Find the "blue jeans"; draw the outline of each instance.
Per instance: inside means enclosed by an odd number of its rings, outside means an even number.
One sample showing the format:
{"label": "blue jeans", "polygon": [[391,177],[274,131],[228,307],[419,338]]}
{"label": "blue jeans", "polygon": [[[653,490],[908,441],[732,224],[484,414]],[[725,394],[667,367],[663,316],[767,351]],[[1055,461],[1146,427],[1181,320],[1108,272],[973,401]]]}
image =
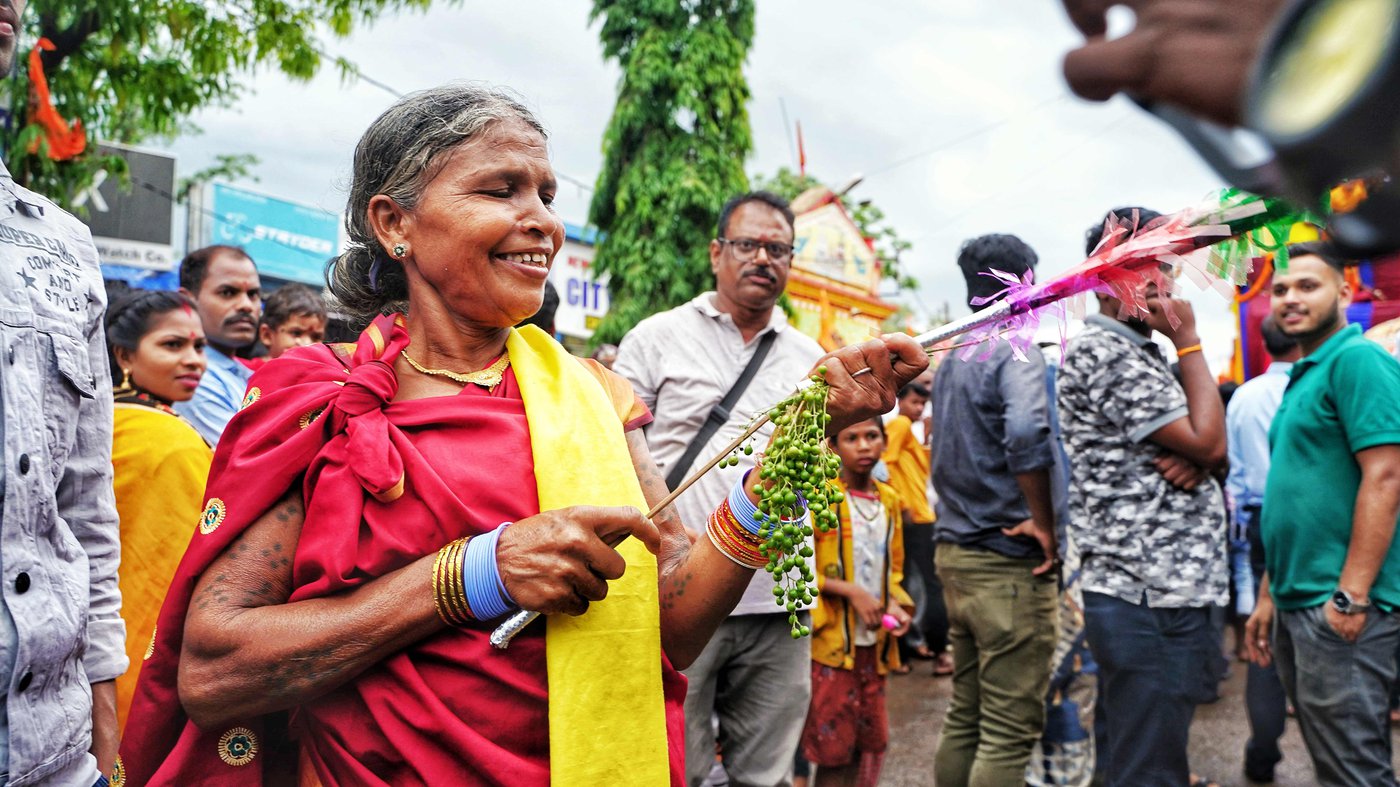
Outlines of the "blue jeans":
{"label": "blue jeans", "polygon": [[1397,677],[1397,644],[1400,640],[1400,613],[1368,612],[1366,626],[1356,643],[1345,642],[1325,619],[1325,605],[1299,610],[1278,610],[1275,619],[1273,651],[1283,685],[1295,707],[1302,735],[1314,762],[1318,784],[1322,787],[1395,785],[1388,714],[1390,689]]}
{"label": "blue jeans", "polygon": [[1190,774],[1187,756],[1189,729],[1196,705],[1215,697],[1215,661],[1220,655],[1220,640],[1207,607],[1155,608],[1128,602],[1112,596],[1087,591],[1083,594],[1087,642],[1100,669],[1100,686],[1107,726],[1108,767],[1104,783],[1109,787],[1179,787],[1188,783]]}

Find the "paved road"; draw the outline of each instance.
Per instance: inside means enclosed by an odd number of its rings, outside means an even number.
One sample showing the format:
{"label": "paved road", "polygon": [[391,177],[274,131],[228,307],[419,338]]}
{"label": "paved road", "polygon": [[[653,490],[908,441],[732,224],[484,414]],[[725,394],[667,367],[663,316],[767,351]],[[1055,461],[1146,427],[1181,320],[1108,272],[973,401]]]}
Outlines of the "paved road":
{"label": "paved road", "polygon": [[[904,676],[892,676],[888,689],[888,706],[891,719],[891,747],[886,757],[881,783],[882,787],[922,787],[933,784],[931,761],[951,692],[950,678],[931,678],[929,662],[916,662],[914,672]],[[1191,759],[1194,770],[1214,778],[1224,787],[1245,787],[1251,784],[1242,775],[1243,748],[1248,735],[1243,699],[1245,669],[1243,664],[1235,664],[1229,679],[1222,686],[1222,697],[1217,703],[1199,707],[1191,733]],[[1310,787],[1315,783],[1310,762],[1295,723],[1290,719],[1283,741],[1284,761],[1277,767],[1275,787]],[[1393,731],[1396,749],[1400,753],[1400,732]],[[1395,761],[1400,769],[1400,755]]]}

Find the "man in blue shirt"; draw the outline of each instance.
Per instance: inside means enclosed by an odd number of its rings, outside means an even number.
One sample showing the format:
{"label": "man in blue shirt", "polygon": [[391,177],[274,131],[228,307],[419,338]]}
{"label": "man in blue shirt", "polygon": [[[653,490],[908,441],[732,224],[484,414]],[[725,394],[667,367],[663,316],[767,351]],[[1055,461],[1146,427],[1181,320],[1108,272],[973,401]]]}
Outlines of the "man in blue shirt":
{"label": "man in blue shirt", "polygon": [[[1261,334],[1267,351],[1273,360],[1264,373],[1246,382],[1238,388],[1227,407],[1226,422],[1230,469],[1226,484],[1233,507],[1236,529],[1242,531],[1247,539],[1246,557],[1250,580],[1248,598],[1240,599],[1240,613],[1248,615],[1253,609],[1253,588],[1258,588],[1264,573],[1264,553],[1259,531],[1259,518],[1269,466],[1268,432],[1288,384],[1290,371],[1300,354],[1297,342],[1282,332],[1270,316],[1261,324]],[[1244,772],[1251,781],[1273,782],[1274,767],[1283,757],[1277,742],[1284,731],[1287,701],[1274,665],[1262,666],[1251,664],[1247,675],[1246,702],[1252,737],[1246,742]],[[1240,581],[1241,595],[1245,594],[1245,583]]]}
{"label": "man in blue shirt", "polygon": [[[934,761],[935,780],[939,785],[1021,784],[1033,749],[1044,728],[1051,660],[1056,644],[1058,570],[1052,478],[1058,456],[1050,420],[1053,407],[1046,384],[1044,359],[1038,351],[1021,360],[1008,343],[998,343],[974,360],[950,354],[936,372],[933,399],[933,481],[938,494],[936,529],[936,566],[944,585],[954,659],[954,691]],[[1019,277],[1035,269],[1037,254],[1015,235],[991,234],[964,242],[958,257],[972,310],[1000,296],[1005,286],[990,274],[993,270]]]}
{"label": "man in blue shirt", "polygon": [[192,400],[174,405],[177,412],[192,423],[210,445],[216,445],[227,423],[243,404],[246,396],[257,396],[246,388],[253,371],[234,357],[236,351],[251,346],[256,340],[261,307],[260,279],[253,261],[241,248],[217,244],[193,251],[182,260],[180,271],[180,291],[194,300],[199,310],[208,344],[206,348],[208,367]]}

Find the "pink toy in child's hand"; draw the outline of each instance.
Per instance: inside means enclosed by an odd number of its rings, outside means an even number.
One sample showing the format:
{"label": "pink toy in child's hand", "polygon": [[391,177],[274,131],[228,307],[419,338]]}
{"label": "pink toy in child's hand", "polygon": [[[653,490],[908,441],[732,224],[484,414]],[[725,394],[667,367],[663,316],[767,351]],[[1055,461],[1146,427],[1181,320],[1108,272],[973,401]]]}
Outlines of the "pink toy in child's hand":
{"label": "pink toy in child's hand", "polygon": [[887,630],[893,630],[900,627],[900,622],[894,615],[886,614],[882,618],[882,625]]}

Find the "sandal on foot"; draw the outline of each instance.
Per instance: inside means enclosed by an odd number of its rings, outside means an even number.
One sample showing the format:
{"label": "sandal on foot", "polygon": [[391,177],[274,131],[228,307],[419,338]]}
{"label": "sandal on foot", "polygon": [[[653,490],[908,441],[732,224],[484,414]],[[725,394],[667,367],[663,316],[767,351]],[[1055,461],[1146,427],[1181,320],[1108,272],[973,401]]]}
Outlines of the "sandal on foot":
{"label": "sandal on foot", "polygon": [[937,657],[934,662],[933,671],[933,675],[937,677],[951,676],[954,672],[954,666],[952,656],[945,652]]}

